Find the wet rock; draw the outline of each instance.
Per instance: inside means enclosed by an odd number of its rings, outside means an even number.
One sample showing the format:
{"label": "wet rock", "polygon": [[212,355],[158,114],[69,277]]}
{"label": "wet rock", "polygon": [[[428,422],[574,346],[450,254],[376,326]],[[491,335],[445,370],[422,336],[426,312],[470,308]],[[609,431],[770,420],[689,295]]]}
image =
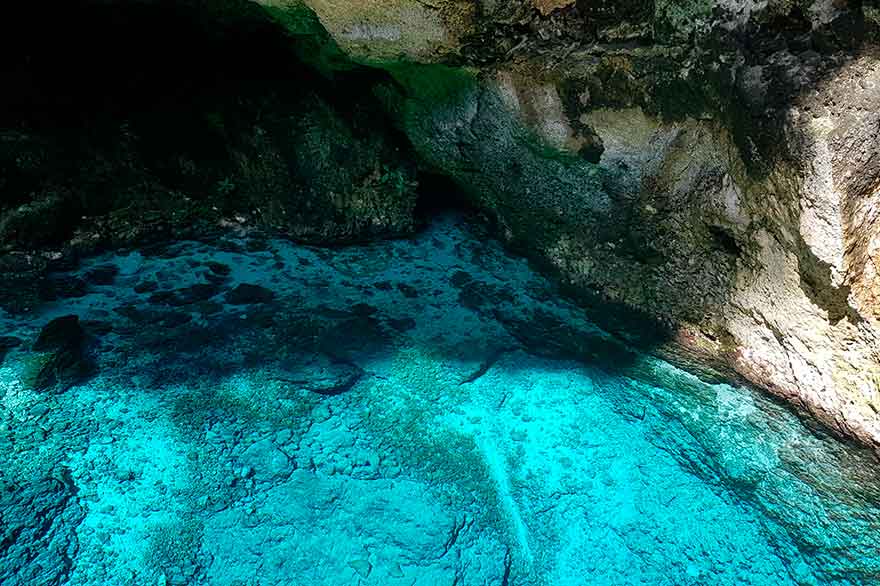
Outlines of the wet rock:
{"label": "wet rock", "polygon": [[355,571],[357,575],[364,579],[368,578],[372,570],[372,566],[368,560],[364,559],[357,559],[349,562],[348,565]]}
{"label": "wet rock", "polygon": [[215,261],[210,261],[205,264],[212,273],[219,276],[229,276],[231,273],[231,268],[229,265]]}
{"label": "wet rock", "polygon": [[89,320],[82,322],[83,328],[90,334],[94,336],[101,336],[112,332],[114,328],[112,321],[102,320]]}
{"label": "wet rock", "polygon": [[87,285],[86,281],[78,277],[70,275],[56,275],[48,277],[41,285],[40,290],[40,299],[47,301],[52,301],[60,299],[73,298],[81,298],[87,294]]}
{"label": "wet rock", "polygon": [[85,514],[76,500],[77,489],[67,470],[62,468],[56,477],[48,477],[25,483],[13,484],[0,481],[0,582],[6,586],[44,586],[67,583],[77,548],[77,528]]}
{"label": "wet rock", "polygon": [[399,332],[405,332],[413,329],[416,325],[416,321],[412,318],[403,318],[399,319],[388,319],[388,325],[395,330]]}
{"label": "wet rock", "polygon": [[216,284],[201,283],[184,288],[172,291],[159,291],[153,294],[149,298],[149,302],[153,304],[175,306],[179,307],[194,304],[208,300],[219,293],[220,287]]}
{"label": "wet rock", "polygon": [[253,284],[244,283],[239,285],[225,295],[226,302],[233,305],[246,305],[268,303],[274,300],[275,296],[274,292],[264,287]]}
{"label": "wet rock", "polygon": [[280,363],[275,376],[277,380],[287,383],[296,388],[327,396],[339,395],[351,389],[364,375],[364,371],[356,365],[322,353],[314,353],[297,356]]}
{"label": "wet rock", "polygon": [[155,292],[158,288],[158,282],[150,280],[146,280],[141,282],[134,286],[133,290],[138,294],[151,293]]}
{"label": "wet rock", "polygon": [[80,324],[78,316],[74,315],[69,315],[54,319],[43,327],[33,347],[34,351],[43,351],[54,350],[68,346],[75,345],[82,345],[86,334]]}
{"label": "wet rock", "polygon": [[119,268],[115,265],[109,264],[98,266],[86,272],[85,279],[88,283],[95,285],[112,285],[119,272]]}
{"label": "wet rock", "polygon": [[414,287],[405,283],[398,283],[397,288],[405,297],[410,298],[414,298],[418,297],[418,290]]}
{"label": "wet rock", "polygon": [[22,341],[18,338],[11,336],[0,336],[0,366],[2,364],[8,351],[21,345]]}
{"label": "wet rock", "polygon": [[74,385],[88,378],[94,371],[94,364],[88,355],[86,333],[80,323],[78,316],[70,315],[51,320],[42,330],[33,347],[34,353],[27,359],[22,377],[25,384],[37,391],[62,392]]}
{"label": "wet rock", "polygon": [[241,460],[242,466],[253,472],[257,480],[271,480],[275,481],[289,477],[294,468],[289,458],[268,439],[263,439],[253,444],[245,450]]}
{"label": "wet rock", "polygon": [[196,311],[204,315],[213,315],[218,313],[223,310],[223,305],[217,301],[209,300],[207,301],[201,302],[195,305],[194,308]]}
{"label": "wet rock", "polygon": [[352,308],[352,313],[357,316],[363,317],[367,317],[375,314],[379,311],[377,307],[364,303],[356,303]]}

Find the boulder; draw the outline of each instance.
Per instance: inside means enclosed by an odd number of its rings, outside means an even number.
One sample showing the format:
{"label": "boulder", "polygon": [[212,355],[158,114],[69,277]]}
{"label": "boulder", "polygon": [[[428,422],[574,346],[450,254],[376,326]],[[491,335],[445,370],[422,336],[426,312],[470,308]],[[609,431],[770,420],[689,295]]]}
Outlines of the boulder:
{"label": "boulder", "polygon": [[26,385],[36,391],[60,393],[83,381],[93,374],[95,365],[88,353],[86,333],[75,314],[54,319],[44,326],[32,348],[33,352],[25,362],[25,370],[22,377]]}

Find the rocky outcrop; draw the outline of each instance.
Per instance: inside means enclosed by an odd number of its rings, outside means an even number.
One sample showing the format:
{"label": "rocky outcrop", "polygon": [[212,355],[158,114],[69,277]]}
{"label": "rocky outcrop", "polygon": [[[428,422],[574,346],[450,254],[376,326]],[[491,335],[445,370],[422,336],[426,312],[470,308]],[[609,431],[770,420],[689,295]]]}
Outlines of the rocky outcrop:
{"label": "rocky outcrop", "polygon": [[[877,77],[880,65],[872,44],[875,23],[871,7],[823,2],[711,2],[691,3],[485,2],[476,9],[458,2],[372,2],[346,12],[340,2],[307,1],[342,49],[354,59],[393,73],[392,109],[420,155],[466,190],[469,201],[494,219],[504,240],[549,267],[587,306],[604,307],[609,301],[659,321],[664,335],[645,338],[660,353],[728,368],[813,413],[836,430],[876,445],[880,437],[880,336],[877,299]],[[415,11],[431,28],[405,26]]]}
{"label": "rocky outcrop", "polygon": [[[260,226],[309,242],[343,242],[411,232],[415,199],[415,165],[404,149],[406,139],[387,131],[380,102],[357,92],[365,86],[360,79],[329,81],[303,63],[297,53],[301,48],[271,16],[253,3],[241,0],[202,9],[201,3],[145,2],[120,8],[105,2],[79,2],[60,8],[47,20],[28,7],[15,8],[5,21],[18,29],[4,31],[4,55],[0,67],[13,89],[2,96],[0,129],[0,251],[55,248],[74,238],[84,250],[97,243],[119,245],[198,234],[225,224]],[[27,37],[53,41],[24,51],[15,42]],[[164,30],[162,44],[151,42],[158,29]],[[68,46],[68,53],[57,53],[55,46]],[[105,54],[111,45],[116,55]]]}
{"label": "rocky outcrop", "polygon": [[76,315],[70,315],[53,319],[44,326],[32,348],[34,352],[28,359],[25,372],[22,378],[26,385],[36,391],[60,393],[85,380],[94,370],[94,363],[88,353],[87,335]]}

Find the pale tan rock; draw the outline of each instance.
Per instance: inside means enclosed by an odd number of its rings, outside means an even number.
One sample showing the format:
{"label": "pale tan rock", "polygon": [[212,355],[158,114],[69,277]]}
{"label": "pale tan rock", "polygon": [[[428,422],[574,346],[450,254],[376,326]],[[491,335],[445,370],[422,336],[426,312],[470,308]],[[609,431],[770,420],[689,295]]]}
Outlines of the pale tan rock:
{"label": "pale tan rock", "polygon": [[533,0],[534,5],[541,13],[545,15],[549,14],[555,10],[575,4],[575,0]]}
{"label": "pale tan rock", "polygon": [[[457,49],[460,36],[468,32],[472,24],[474,7],[472,3],[461,0],[435,0],[430,2],[412,0],[302,0],[305,4],[315,12],[323,25],[343,50],[356,59],[382,62],[402,59],[429,62],[438,60]],[[297,0],[260,0],[261,4],[273,6],[290,6],[296,4]]]}

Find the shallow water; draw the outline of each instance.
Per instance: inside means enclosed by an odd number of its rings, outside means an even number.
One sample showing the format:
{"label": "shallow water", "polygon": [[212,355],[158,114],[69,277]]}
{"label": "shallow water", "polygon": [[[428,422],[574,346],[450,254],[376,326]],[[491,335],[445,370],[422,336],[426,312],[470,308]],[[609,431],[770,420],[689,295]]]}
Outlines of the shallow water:
{"label": "shallow water", "polygon": [[[23,340],[0,364],[0,584],[402,585],[880,584],[880,494],[877,468],[867,455],[810,430],[788,410],[746,389],[703,383],[671,366],[624,349],[557,296],[549,283],[459,218],[446,218],[415,239],[330,250],[244,237],[208,244],[194,242],[90,260],[75,274],[58,277],[80,296],[48,304],[29,320],[2,317],[3,333]],[[26,387],[31,345],[49,319],[77,314],[91,336],[94,376],[60,393],[35,392]]]}

